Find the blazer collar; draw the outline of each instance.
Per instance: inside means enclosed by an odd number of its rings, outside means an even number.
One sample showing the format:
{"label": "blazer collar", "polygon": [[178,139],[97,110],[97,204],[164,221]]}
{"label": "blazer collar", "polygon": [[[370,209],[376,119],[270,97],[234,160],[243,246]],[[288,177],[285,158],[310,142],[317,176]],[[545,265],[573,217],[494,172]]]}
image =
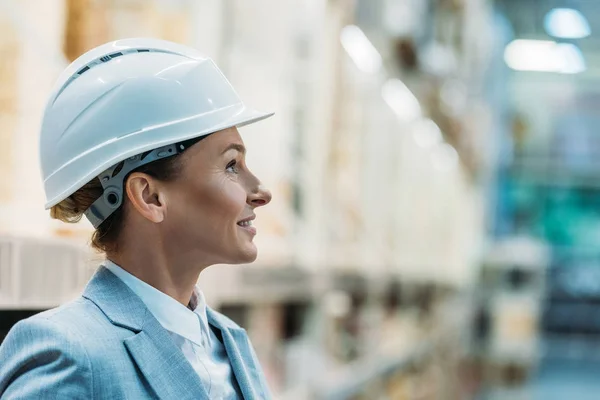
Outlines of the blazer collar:
{"label": "blazer collar", "polygon": [[141,331],[146,320],[150,313],[142,301],[130,290],[128,286],[115,275],[103,266],[100,266],[84,290],[83,296],[97,305],[107,317],[112,324],[137,332]]}
{"label": "blazer collar", "polygon": [[[124,340],[124,344],[135,362],[159,397],[180,400],[203,399],[210,400],[199,378],[181,351],[174,343],[167,330],[163,328],[137,295],[122,281],[105,267],[101,266],[85,288],[83,296],[97,305],[113,324],[133,331],[136,334]],[[219,331],[239,387],[246,400],[269,399],[270,395],[256,356],[245,331],[226,317],[207,307],[208,323]]]}
{"label": "blazer collar", "polygon": [[96,304],[113,324],[133,331],[135,334],[127,338],[123,342],[133,360],[137,365],[159,398],[185,400],[210,399],[198,376],[181,351],[174,343],[168,333],[152,315],[138,296],[133,293],[122,281],[102,265],[98,270],[85,289],[83,296]]}

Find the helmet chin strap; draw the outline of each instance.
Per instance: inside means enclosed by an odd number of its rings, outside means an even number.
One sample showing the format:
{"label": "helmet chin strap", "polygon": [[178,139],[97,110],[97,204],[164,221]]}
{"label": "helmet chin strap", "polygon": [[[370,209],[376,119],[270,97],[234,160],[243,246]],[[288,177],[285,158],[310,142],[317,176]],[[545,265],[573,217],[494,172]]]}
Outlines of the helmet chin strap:
{"label": "helmet chin strap", "polygon": [[103,188],[103,194],[83,213],[96,229],[113,213],[122,205],[124,196],[123,191],[123,183],[128,175],[137,168],[155,161],[182,153],[194,144],[210,135],[210,134],[185,141],[160,147],[151,151],[131,157],[123,161],[123,165],[121,169],[115,173],[120,163],[114,165],[103,172],[98,176]]}

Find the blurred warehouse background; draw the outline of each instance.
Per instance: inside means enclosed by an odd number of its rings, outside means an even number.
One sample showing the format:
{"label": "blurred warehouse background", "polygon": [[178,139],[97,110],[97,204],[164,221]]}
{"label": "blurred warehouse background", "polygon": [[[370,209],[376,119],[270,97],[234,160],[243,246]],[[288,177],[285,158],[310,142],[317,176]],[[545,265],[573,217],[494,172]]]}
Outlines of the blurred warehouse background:
{"label": "blurred warehouse background", "polygon": [[248,330],[276,399],[595,399],[600,397],[600,179],[600,61],[600,1],[591,0],[0,0],[0,341],[16,321],[77,297],[102,258],[87,248],[92,226],[86,221],[70,226],[50,219],[44,205],[37,152],[41,114],[54,80],[70,61],[97,44],[124,37],[156,37],[192,45],[214,59],[246,101],[276,113],[276,117],[241,130],[249,150],[248,164],[272,191],[275,200],[257,215],[259,259],[251,266],[215,266],[201,274],[200,283],[209,302]]}

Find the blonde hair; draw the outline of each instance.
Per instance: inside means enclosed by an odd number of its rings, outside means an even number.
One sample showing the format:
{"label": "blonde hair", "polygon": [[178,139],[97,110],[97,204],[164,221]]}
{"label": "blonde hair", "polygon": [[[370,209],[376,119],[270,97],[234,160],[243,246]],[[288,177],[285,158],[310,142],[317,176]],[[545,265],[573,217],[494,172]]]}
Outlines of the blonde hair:
{"label": "blonde hair", "polygon": [[[80,189],[70,196],[50,209],[50,217],[67,223],[75,223],[80,221],[84,215],[84,212],[103,194],[103,188],[98,178],[95,178]],[[121,230],[120,226],[115,228],[115,223],[119,226],[122,218],[123,206],[121,206],[95,230],[91,238],[91,245],[96,251],[105,253],[117,251],[118,238]]]}
{"label": "blonde hair", "polygon": [[[95,178],[80,189],[50,209],[50,217],[67,223],[75,223],[81,220],[85,212],[103,193],[103,188],[99,179]],[[124,195],[123,204],[105,220],[101,224],[94,232],[91,238],[91,246],[97,251],[103,253],[116,253],[119,248],[120,237],[124,224],[125,210],[128,197]],[[155,161],[137,168],[135,171],[144,173],[162,181],[172,181],[178,177],[181,169],[180,157],[177,155]],[[123,165],[119,165],[116,170],[120,170]],[[127,176],[123,181],[126,182]]]}

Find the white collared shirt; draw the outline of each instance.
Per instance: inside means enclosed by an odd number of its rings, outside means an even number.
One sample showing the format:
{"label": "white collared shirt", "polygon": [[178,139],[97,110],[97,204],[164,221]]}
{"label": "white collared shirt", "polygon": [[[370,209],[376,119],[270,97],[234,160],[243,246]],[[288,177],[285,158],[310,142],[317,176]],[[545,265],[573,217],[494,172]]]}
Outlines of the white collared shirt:
{"label": "white collared shirt", "polygon": [[200,378],[211,399],[222,400],[230,400],[242,398],[224,347],[209,326],[206,310],[206,304],[203,294],[196,285],[189,305],[193,310],[183,305],[173,298],[158,290],[126,271],[110,260],[106,260],[103,265],[124,282],[144,303],[149,310],[162,326],[166,329]]}

